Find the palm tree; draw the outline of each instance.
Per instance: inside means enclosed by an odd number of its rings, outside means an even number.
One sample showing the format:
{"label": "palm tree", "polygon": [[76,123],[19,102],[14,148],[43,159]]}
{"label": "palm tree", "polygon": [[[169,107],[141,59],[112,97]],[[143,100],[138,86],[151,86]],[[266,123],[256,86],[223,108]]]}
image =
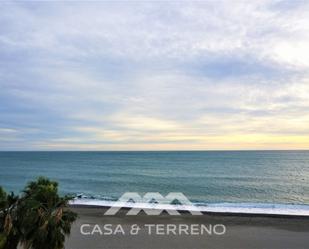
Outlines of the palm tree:
{"label": "palm tree", "polygon": [[14,195],[12,192],[9,196],[0,186],[0,249],[16,249],[20,240],[21,236],[21,232],[19,228],[19,223],[21,218],[18,205],[19,201],[19,197]]}
{"label": "palm tree", "polygon": [[0,249],[16,249],[20,243],[26,249],[63,249],[66,236],[70,234],[71,226],[78,216],[68,208],[68,203],[71,198],[67,196],[61,198],[58,193],[58,183],[45,178],[41,177],[34,181],[30,182],[25,188],[21,197],[15,196],[12,192],[9,196],[0,186]]}
{"label": "palm tree", "polygon": [[70,234],[71,226],[76,219],[78,215],[68,209],[68,203],[71,197],[66,196],[61,198],[58,193],[58,183],[45,178],[41,177],[36,181],[32,181],[27,185],[21,198],[23,200],[21,208],[25,214],[21,224],[22,230],[22,244],[25,249],[60,249],[64,248],[65,237]]}

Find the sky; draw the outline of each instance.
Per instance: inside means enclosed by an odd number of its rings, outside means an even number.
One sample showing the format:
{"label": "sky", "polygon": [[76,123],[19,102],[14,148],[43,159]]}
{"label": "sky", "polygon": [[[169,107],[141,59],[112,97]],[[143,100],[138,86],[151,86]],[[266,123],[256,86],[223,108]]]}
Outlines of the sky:
{"label": "sky", "polygon": [[83,1],[53,2],[0,2],[0,150],[204,150],[309,149],[309,1],[266,1],[258,1],[148,2],[144,1],[108,2]]}

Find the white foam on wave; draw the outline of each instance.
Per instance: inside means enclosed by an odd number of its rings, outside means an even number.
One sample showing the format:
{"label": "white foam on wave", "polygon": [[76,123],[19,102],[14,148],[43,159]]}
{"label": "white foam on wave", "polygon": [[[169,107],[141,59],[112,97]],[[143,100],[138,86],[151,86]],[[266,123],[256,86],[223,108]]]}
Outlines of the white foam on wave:
{"label": "white foam on wave", "polygon": [[160,210],[167,210],[190,211],[196,211],[212,213],[237,214],[248,214],[271,215],[301,216],[309,216],[309,205],[283,204],[271,204],[249,203],[221,203],[198,205],[179,205],[167,204],[145,203],[119,202],[103,200],[91,199],[75,199],[70,202],[71,205],[93,206],[112,207],[110,206],[125,208],[155,209]]}

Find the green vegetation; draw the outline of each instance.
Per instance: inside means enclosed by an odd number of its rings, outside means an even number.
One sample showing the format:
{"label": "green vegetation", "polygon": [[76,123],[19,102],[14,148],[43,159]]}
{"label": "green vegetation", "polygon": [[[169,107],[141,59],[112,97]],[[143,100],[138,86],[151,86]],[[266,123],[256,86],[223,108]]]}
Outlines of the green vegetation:
{"label": "green vegetation", "polygon": [[59,196],[58,191],[58,183],[45,178],[41,177],[35,181],[29,182],[20,196],[13,195],[15,193],[7,194],[0,186],[0,249],[15,249],[19,246],[25,249],[60,249],[64,248],[65,237],[70,234],[71,227],[72,223],[77,219],[77,214],[71,211],[68,206],[68,202],[72,198],[67,196],[63,197]]}

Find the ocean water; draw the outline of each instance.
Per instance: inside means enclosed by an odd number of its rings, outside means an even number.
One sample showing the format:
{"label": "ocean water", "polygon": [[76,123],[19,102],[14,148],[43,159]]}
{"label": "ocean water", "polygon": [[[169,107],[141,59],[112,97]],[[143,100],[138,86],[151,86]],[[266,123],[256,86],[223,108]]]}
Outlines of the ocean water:
{"label": "ocean water", "polygon": [[39,176],[46,176],[59,181],[61,194],[83,194],[85,198],[104,199],[116,199],[126,192],[138,192],[142,194],[146,192],[158,192],[165,194],[172,192],[182,192],[193,202],[210,204],[227,203],[257,203],[266,205],[273,204],[309,204],[309,151],[196,151],[192,152],[177,151],[173,152],[0,152],[0,185],[8,191],[19,192],[27,182]]}

